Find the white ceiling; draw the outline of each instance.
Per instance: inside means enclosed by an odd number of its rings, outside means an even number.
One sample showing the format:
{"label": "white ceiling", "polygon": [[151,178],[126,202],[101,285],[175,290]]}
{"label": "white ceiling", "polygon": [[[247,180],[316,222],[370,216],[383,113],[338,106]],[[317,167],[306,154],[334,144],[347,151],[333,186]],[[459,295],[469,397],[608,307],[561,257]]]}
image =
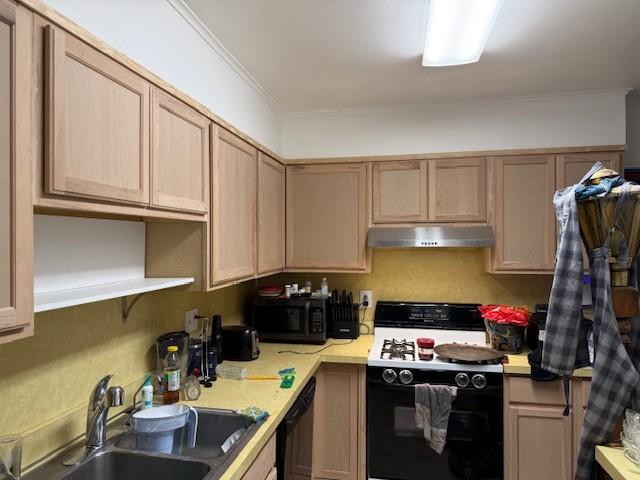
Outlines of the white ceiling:
{"label": "white ceiling", "polygon": [[427,0],[183,0],[232,55],[286,112],[292,112],[409,106],[435,103],[625,88],[640,87],[640,0],[506,0],[480,61],[475,64],[454,67],[426,68],[421,66]]}

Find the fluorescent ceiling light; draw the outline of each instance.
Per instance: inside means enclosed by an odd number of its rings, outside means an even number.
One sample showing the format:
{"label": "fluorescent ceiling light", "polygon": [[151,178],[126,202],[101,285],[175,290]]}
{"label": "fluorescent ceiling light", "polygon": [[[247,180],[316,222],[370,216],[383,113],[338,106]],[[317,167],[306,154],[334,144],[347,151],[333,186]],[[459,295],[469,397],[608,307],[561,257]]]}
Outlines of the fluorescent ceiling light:
{"label": "fluorescent ceiling light", "polygon": [[478,61],[483,51],[502,4],[504,0],[430,0],[422,66],[447,66],[471,63]]}

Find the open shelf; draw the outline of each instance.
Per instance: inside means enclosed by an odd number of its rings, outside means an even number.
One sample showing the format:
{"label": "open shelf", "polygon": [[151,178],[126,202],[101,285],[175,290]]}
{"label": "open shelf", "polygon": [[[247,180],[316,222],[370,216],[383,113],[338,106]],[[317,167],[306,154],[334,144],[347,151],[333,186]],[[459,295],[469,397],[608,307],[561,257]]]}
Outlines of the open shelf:
{"label": "open shelf", "polygon": [[158,290],[187,285],[195,282],[193,277],[179,278],[141,278],[86,287],[52,291],[44,293],[35,293],[35,300],[34,309],[36,313],[78,305],[141,294]]}

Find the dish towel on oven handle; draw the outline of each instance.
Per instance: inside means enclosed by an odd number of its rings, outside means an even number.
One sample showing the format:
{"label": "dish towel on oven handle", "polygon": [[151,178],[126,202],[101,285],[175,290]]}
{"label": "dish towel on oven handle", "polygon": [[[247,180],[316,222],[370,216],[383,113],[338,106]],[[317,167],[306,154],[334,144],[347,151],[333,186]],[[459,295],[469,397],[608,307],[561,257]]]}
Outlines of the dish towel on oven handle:
{"label": "dish towel on oven handle", "polygon": [[443,452],[446,442],[447,430],[452,401],[454,400],[457,394],[457,388],[451,386],[443,385],[420,384],[415,386],[416,425],[423,431],[424,436],[431,448],[439,454]]}

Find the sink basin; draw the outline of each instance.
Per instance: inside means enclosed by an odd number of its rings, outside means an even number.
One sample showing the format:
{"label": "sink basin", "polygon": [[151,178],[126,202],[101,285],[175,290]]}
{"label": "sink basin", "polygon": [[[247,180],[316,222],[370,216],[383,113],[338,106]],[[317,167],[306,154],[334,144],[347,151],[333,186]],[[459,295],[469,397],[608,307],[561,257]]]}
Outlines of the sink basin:
{"label": "sink basin", "polygon": [[151,456],[126,452],[107,451],[95,455],[63,477],[63,480],[139,480],[143,478],[152,478],[156,480],[169,480],[173,479],[190,480],[201,480],[210,472],[210,467],[206,464],[201,462]]}
{"label": "sink basin", "polygon": [[[186,435],[183,435],[183,443],[181,451],[181,456],[209,459],[213,459],[222,457],[234,450],[235,446],[251,433],[255,424],[242,416],[231,411],[197,408],[198,416],[198,428],[195,448],[188,448]],[[136,438],[134,433],[129,433],[117,441],[115,447],[127,450],[136,450]]]}
{"label": "sink basin", "polygon": [[180,456],[136,451],[136,438],[126,424],[127,416],[123,415],[109,426],[111,432],[118,432],[103,450],[83,460],[80,464],[69,467],[63,464],[63,459],[72,458],[78,453],[77,447],[67,450],[27,475],[24,480],[137,480],[151,478],[155,480],[217,480],[233,462],[242,448],[260,426],[229,410],[197,408],[199,419],[199,424],[195,448],[189,448],[183,443]]}

